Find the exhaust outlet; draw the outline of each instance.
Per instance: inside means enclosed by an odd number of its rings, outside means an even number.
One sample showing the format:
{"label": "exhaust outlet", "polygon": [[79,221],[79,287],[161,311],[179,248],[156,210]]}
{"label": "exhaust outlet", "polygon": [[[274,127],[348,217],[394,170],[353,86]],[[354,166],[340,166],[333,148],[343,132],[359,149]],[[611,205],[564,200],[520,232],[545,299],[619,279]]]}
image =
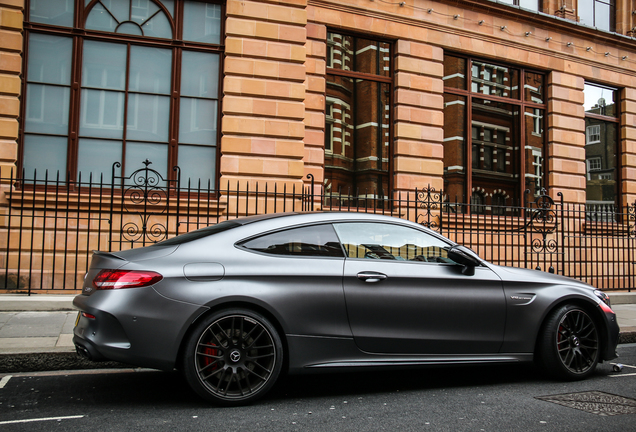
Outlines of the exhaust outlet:
{"label": "exhaust outlet", "polygon": [[93,360],[91,355],[89,351],[84,347],[76,344],[75,346],[76,350],[76,352],[79,356],[91,361]]}

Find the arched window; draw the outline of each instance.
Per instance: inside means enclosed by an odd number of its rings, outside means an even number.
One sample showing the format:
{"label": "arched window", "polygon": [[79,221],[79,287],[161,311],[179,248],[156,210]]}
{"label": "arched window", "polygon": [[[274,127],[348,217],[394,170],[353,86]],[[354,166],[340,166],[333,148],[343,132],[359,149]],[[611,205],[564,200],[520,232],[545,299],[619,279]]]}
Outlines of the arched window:
{"label": "arched window", "polygon": [[59,171],[61,179],[100,180],[110,184],[113,162],[122,163],[120,174],[127,175],[142,167],[146,159],[152,161],[152,167],[166,177],[173,176],[172,166],[181,166],[181,181],[216,185],[219,131],[219,87],[223,48],[222,44],[224,4],[209,0],[27,0],[25,29],[25,99],[20,160],[26,176],[44,178],[46,168],[51,179]]}

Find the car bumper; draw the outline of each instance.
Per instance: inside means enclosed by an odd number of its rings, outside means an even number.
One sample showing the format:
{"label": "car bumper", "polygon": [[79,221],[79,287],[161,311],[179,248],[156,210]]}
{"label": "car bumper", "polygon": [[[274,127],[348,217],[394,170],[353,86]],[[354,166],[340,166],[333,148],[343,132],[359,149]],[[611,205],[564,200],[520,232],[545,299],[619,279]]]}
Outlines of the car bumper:
{"label": "car bumper", "polygon": [[150,288],[98,291],[90,295],[77,295],[72,303],[81,313],[74,329],[73,341],[79,354],[94,361],[112,360],[137,366],[168,370],[175,368],[182,339],[190,323],[208,308],[200,306],[171,300],[160,295]]}

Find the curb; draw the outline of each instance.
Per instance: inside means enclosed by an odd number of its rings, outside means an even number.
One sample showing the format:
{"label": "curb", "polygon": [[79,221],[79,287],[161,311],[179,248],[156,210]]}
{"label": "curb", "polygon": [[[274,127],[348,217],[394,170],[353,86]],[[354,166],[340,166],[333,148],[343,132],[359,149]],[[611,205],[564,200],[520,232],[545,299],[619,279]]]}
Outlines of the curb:
{"label": "curb", "polygon": [[73,352],[47,352],[43,353],[15,354],[0,354],[0,374],[15,373],[50,371],[82,370],[99,369],[113,369],[134,368],[132,366],[113,361],[97,362],[93,362],[86,359]]}
{"label": "curb", "polygon": [[[136,368],[134,366],[112,361],[96,362],[90,361],[71,351],[65,352],[31,353],[9,354],[0,354],[0,375],[4,374],[32,372],[51,371],[83,370],[98,369],[123,369]],[[636,331],[620,332],[619,339],[619,344],[636,343]]]}

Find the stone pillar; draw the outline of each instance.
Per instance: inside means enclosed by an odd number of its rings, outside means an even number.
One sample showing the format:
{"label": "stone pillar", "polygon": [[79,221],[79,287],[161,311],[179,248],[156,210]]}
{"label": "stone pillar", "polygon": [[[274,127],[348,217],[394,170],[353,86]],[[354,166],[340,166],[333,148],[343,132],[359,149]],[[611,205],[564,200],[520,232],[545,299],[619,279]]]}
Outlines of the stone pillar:
{"label": "stone pillar", "polygon": [[443,52],[441,48],[413,41],[399,40],[396,45],[395,69],[394,128],[394,179],[393,190],[402,191],[426,188],[430,185],[439,191],[443,186],[443,126],[444,122],[443,109]]}
{"label": "stone pillar", "polygon": [[550,196],[555,197],[557,192],[562,192],[566,202],[586,203],[586,166],[584,93],[584,78],[560,72],[553,72],[549,76],[548,91],[548,165]]}
{"label": "stone pillar", "polygon": [[621,98],[621,113],[620,126],[621,126],[619,147],[621,156],[622,202],[623,206],[634,204],[636,201],[636,87],[626,87]]}
{"label": "stone pillar", "polygon": [[7,178],[11,175],[11,169],[15,170],[18,152],[17,142],[18,136],[18,121],[20,110],[20,103],[21,83],[20,76],[22,64],[21,52],[23,45],[22,29],[24,0],[0,0],[0,177]]}
{"label": "stone pillar", "polygon": [[295,186],[298,192],[302,186],[305,127],[305,67],[307,35],[306,0],[281,0],[276,2],[228,0],[227,4],[225,76],[223,84],[223,111],[220,170],[221,174],[220,187],[224,188],[230,181],[230,187],[235,188],[238,181],[243,189],[248,182],[251,189],[258,183],[262,187],[266,181],[270,187],[275,181],[280,188],[284,183],[291,193],[291,186]]}

